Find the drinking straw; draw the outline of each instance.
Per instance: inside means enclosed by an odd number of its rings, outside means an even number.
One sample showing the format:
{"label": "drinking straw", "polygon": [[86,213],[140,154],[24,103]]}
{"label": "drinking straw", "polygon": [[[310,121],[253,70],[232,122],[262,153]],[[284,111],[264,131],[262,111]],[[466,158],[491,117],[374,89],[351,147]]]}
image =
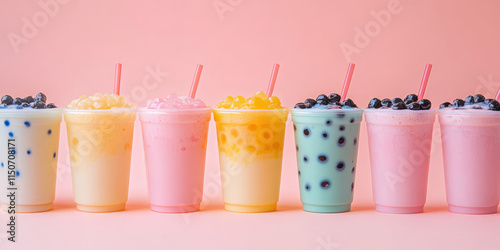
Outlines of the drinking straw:
{"label": "drinking straw", "polygon": [[352,77],[355,66],[355,64],[351,63],[349,63],[348,70],[345,79],[342,89],[340,102],[343,102],[345,99],[347,95]]}
{"label": "drinking straw", "polygon": [[432,64],[427,63],[425,69],[423,77],[421,83],[418,95],[418,100],[419,100],[423,99],[426,88],[431,71],[432,67]]}
{"label": "drinking straw", "polygon": [[267,96],[270,97],[272,96],[276,80],[277,76],[280,66],[280,65],[275,63],[273,67],[272,73],[268,87],[267,92]]}
{"label": "drinking straw", "polygon": [[195,74],[193,80],[189,95],[190,98],[194,99],[196,94],[197,89],[201,75],[203,69],[203,65],[199,64],[198,64],[196,68]]}
{"label": "drinking straw", "polygon": [[497,91],[495,98],[495,100],[500,101],[500,86],[499,89]]}
{"label": "drinking straw", "polygon": [[114,94],[119,95],[120,95],[120,91],[121,75],[122,64],[118,63],[116,63],[115,66],[115,70],[114,87]]}

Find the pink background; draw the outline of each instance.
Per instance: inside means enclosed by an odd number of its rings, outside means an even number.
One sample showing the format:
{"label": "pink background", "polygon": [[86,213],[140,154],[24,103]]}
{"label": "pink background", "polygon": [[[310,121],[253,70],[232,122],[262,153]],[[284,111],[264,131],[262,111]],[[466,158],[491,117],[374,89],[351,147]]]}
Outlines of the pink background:
{"label": "pink background", "polygon": [[[213,106],[228,95],[251,95],[259,90],[265,90],[273,62],[281,63],[281,68],[275,92],[285,106],[292,107],[295,103],[322,93],[339,92],[349,61],[357,64],[349,95],[358,105],[364,107],[372,97],[400,97],[416,91],[426,62],[434,65],[426,95],[436,107],[444,101],[476,93],[492,97],[500,82],[499,64],[500,36],[498,30],[500,2],[492,0],[472,3],[423,0],[377,1],[204,0],[188,1],[103,1],[61,0],[56,9],[51,4],[50,15],[44,14],[42,4],[56,0],[28,1],[3,1],[0,5],[0,61],[1,94],[20,96],[33,95],[40,91],[46,93],[50,101],[62,106],[81,95],[112,91],[114,62],[123,62],[122,92],[129,100],[143,105],[147,99],[174,93],[186,95],[197,63],[205,66],[197,96]],[[204,207],[202,212],[182,215],[157,214],[148,209],[141,134],[138,122],[134,142],[129,201],[126,212],[107,214],[88,214],[76,211],[72,199],[71,179],[64,124],[60,144],[56,207],[52,212],[19,215],[18,244],[7,243],[4,225],[0,231],[0,249],[129,249],[161,247],[181,248],[258,249],[433,249],[446,248],[467,249],[498,249],[497,235],[500,230],[500,215],[471,216],[448,213],[446,209],[439,128],[435,131],[429,180],[428,202],[424,213],[416,215],[390,215],[375,212],[372,197],[366,130],[366,125],[362,124],[353,211],[345,214],[315,214],[302,211],[299,199],[293,138],[293,131],[288,128],[284,156],[281,196],[278,212],[262,214],[237,214],[223,211],[214,123],[210,127]],[[366,29],[372,37],[357,46],[357,52],[347,57],[342,53],[341,44],[355,46],[356,29]],[[397,10],[380,26],[371,12],[386,13],[390,2]],[[23,33],[24,17],[40,26]],[[226,12],[218,14],[213,3],[226,6]],[[12,36],[24,37],[21,44],[11,44]],[[0,215],[0,225],[6,224],[7,216],[3,211]],[[162,74],[150,74],[157,68]]]}

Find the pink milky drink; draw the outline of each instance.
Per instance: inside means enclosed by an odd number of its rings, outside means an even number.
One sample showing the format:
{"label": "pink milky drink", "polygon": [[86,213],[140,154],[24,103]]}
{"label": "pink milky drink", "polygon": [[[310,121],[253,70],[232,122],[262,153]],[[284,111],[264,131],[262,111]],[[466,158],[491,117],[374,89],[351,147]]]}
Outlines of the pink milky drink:
{"label": "pink milky drink", "polygon": [[473,214],[479,214],[496,213],[499,204],[500,192],[500,159],[499,155],[500,141],[500,112],[477,109],[460,109],[447,108],[439,110],[439,120],[441,128],[445,177],[446,193],[450,211],[458,213]]}
{"label": "pink milky drink", "polygon": [[430,154],[433,126],[436,112],[428,110],[419,110],[365,109],[365,116],[368,130],[370,158],[371,162],[373,193],[377,211],[389,213],[415,213],[422,212],[426,199]]}
{"label": "pink milky drink", "polygon": [[202,199],[208,129],[212,111],[200,99],[179,98],[175,95],[170,95],[164,100],[158,98],[148,102],[147,108],[140,109],[139,116],[141,120],[148,182],[149,200],[152,211],[167,213],[176,213],[191,212],[199,210]]}

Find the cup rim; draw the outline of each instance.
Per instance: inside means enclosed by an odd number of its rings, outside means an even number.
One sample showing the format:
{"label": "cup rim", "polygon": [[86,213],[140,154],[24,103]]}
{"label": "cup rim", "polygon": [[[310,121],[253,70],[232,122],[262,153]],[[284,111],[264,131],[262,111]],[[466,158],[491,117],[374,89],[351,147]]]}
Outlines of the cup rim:
{"label": "cup rim", "polygon": [[443,114],[455,116],[463,115],[476,116],[500,116],[500,111],[485,110],[471,109],[457,109],[459,110],[453,109],[439,109],[438,112],[439,114]]}
{"label": "cup rim", "polygon": [[210,111],[214,110],[210,107],[208,106],[204,108],[199,108],[181,109],[150,109],[146,107],[137,108],[137,109],[139,112],[150,113],[166,113],[173,112],[171,113],[178,112],[195,112],[206,111]]}
{"label": "cup rim", "polygon": [[360,108],[338,109],[296,109],[295,108],[291,109],[292,114],[293,113],[298,113],[302,114],[311,113],[328,113],[326,114],[333,113],[363,113],[364,111],[365,110]]}
{"label": "cup rim", "polygon": [[0,109],[0,114],[5,113],[22,113],[20,112],[27,113],[43,113],[41,112],[49,113],[59,111],[59,112],[63,110],[63,108],[55,108],[37,109],[30,108],[22,109],[11,109],[3,108],[5,109]]}
{"label": "cup rim", "polygon": [[364,110],[365,114],[368,113],[377,113],[396,114],[401,114],[405,115],[416,114],[421,114],[436,113],[437,110],[436,109],[424,110],[409,110],[407,109],[403,110],[385,109],[381,109],[367,108],[365,109]]}
{"label": "cup rim", "polygon": [[266,112],[285,111],[289,111],[290,109],[283,107],[285,108],[279,109],[237,109],[219,108],[213,108],[213,111],[222,112],[229,112],[227,113],[234,112]]}
{"label": "cup rim", "polygon": [[64,108],[61,110],[65,113],[69,112],[70,113],[106,113],[122,111],[135,111],[138,109],[135,107],[130,107],[126,108],[120,107],[121,108],[103,109],[76,109]]}

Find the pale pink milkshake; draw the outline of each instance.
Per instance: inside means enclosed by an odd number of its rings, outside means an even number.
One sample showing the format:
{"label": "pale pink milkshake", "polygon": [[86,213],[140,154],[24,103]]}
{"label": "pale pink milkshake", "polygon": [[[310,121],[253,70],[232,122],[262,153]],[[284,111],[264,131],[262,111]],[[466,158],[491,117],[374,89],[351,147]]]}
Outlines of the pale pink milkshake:
{"label": "pale pink milkshake", "polygon": [[175,95],[170,95],[164,100],[159,98],[148,102],[147,108],[139,109],[139,115],[142,126],[148,183],[149,199],[152,210],[157,212],[172,213],[192,212],[199,210],[202,199],[208,129],[212,111],[200,99],[179,98]]}
{"label": "pale pink milkshake", "polygon": [[441,127],[445,176],[446,192],[450,211],[459,213],[476,214],[496,213],[499,204],[500,192],[500,159],[498,155],[500,146],[500,112],[477,109],[456,109],[446,108],[439,111],[439,121]]}
{"label": "pale pink milkshake", "polygon": [[368,130],[372,177],[373,193],[377,211],[391,213],[415,213],[422,212],[426,199],[427,185],[433,125],[435,118],[435,112],[428,110],[415,111],[411,110],[371,109],[365,109],[365,114]]}

